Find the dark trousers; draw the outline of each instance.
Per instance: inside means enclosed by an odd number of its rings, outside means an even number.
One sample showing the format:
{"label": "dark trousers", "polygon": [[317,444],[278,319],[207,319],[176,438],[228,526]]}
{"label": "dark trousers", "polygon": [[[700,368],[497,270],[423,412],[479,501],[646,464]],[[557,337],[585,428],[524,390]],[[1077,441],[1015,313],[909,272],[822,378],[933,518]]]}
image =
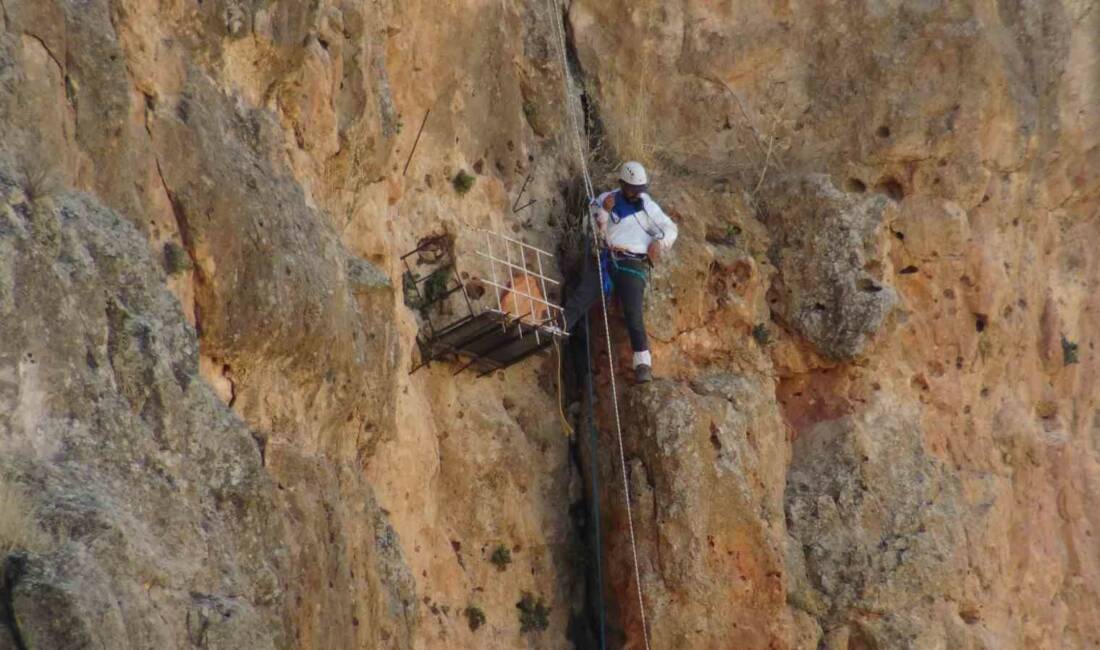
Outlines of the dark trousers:
{"label": "dark trousers", "polygon": [[[633,351],[640,352],[649,350],[644,321],[643,305],[648,265],[646,261],[624,259],[611,262],[611,276],[614,286],[613,293],[619,300],[622,306]],[[600,275],[593,255],[586,255],[580,283],[570,295],[564,307],[567,331],[572,332],[590,308],[600,297]]]}

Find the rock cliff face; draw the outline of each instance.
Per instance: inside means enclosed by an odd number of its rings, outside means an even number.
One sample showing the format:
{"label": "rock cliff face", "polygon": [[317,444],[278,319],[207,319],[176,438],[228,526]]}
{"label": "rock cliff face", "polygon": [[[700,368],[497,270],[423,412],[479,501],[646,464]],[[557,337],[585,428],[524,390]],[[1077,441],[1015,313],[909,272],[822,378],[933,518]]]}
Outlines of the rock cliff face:
{"label": "rock cliff face", "polygon": [[[400,256],[430,234],[450,233],[461,257],[484,227],[573,255],[578,167],[567,107],[578,109],[601,187],[616,161],[636,157],[651,167],[653,194],[680,223],[681,242],[654,274],[646,309],[659,380],[647,386],[618,385],[648,635],[653,648],[1084,648],[1100,646],[1100,366],[1094,349],[1100,290],[1100,9],[1092,2],[620,2],[416,2],[337,0],[0,0],[0,648],[590,648],[595,617],[584,507],[588,465],[599,468],[605,590],[611,647],[641,647],[641,629],[605,354],[596,352],[600,451],[593,458],[561,433],[554,357],[539,357],[482,380],[437,363],[413,373],[421,315],[405,305]],[[555,21],[563,20],[579,95],[564,98]],[[620,317],[612,313],[615,366],[629,365]]]}

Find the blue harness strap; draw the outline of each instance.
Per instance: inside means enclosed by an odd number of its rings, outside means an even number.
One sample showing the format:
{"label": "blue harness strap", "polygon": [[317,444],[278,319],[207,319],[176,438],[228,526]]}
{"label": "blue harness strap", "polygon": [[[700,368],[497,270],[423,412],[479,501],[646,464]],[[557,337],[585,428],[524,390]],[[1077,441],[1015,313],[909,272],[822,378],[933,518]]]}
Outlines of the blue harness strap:
{"label": "blue harness strap", "polygon": [[626,200],[621,191],[615,190],[613,194],[615,201],[613,208],[610,213],[610,217],[612,222],[617,224],[623,220],[644,211],[644,204],[640,199],[635,205]]}
{"label": "blue harness strap", "polygon": [[612,277],[612,268],[613,262],[609,249],[603,248],[600,252],[600,273],[603,286],[603,291],[605,295],[611,295],[614,288]]}

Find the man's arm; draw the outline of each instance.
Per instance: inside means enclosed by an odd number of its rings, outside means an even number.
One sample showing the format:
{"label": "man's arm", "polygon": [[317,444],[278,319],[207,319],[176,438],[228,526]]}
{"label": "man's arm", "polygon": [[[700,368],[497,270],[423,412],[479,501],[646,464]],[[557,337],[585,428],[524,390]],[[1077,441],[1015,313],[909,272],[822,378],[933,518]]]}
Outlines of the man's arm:
{"label": "man's arm", "polygon": [[678,237],[678,227],[666,213],[654,202],[650,201],[647,210],[654,223],[663,233],[663,237],[658,240],[662,251],[669,251]]}
{"label": "man's arm", "polygon": [[607,227],[610,217],[610,211],[614,205],[614,201],[613,192],[609,191],[600,195],[591,206],[591,213],[596,223],[599,235],[605,240],[607,236]]}

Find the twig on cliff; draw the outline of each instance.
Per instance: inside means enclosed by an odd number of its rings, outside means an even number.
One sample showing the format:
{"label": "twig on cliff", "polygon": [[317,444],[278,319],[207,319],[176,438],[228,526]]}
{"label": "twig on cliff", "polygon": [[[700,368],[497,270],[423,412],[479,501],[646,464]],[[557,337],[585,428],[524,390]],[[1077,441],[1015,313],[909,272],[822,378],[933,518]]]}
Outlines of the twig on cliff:
{"label": "twig on cliff", "polygon": [[725,90],[733,99],[744,121],[753,137],[753,141],[763,154],[764,150],[761,134],[753,124],[749,116],[740,97],[729,85],[719,78],[700,73],[696,73],[697,77],[703,80],[716,85]]}
{"label": "twig on cliff", "polygon": [[760,173],[759,179],[752,193],[754,197],[759,191],[764,181],[768,168],[772,153],[775,140],[774,134],[769,135],[769,142],[763,166]]}
{"label": "twig on cliff", "polygon": [[519,206],[519,202],[527,188],[529,183],[533,176],[533,171],[529,172],[512,206],[513,215],[534,204],[537,201],[533,199],[521,206]]}
{"label": "twig on cliff", "polygon": [[410,164],[419,142],[431,109],[429,108],[426,112],[418,131],[411,150],[403,170],[402,176],[404,177],[407,173]]}

